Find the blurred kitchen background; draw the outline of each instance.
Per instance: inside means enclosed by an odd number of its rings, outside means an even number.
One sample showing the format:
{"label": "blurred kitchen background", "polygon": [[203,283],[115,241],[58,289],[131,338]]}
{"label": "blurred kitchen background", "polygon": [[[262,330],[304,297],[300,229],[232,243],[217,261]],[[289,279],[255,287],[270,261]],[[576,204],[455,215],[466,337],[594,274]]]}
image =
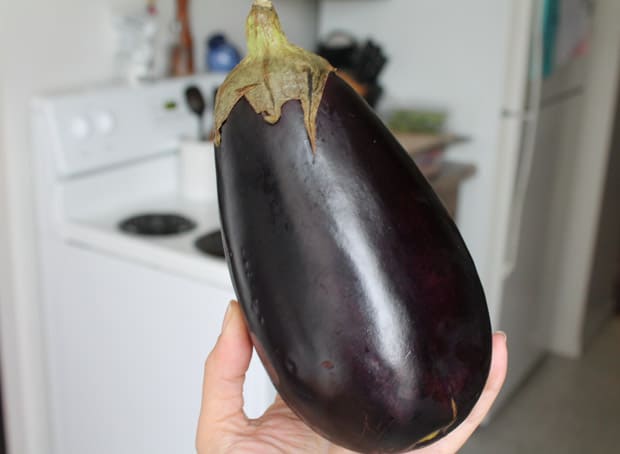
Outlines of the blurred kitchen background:
{"label": "blurred kitchen background", "polygon": [[[0,454],[192,452],[204,360],[216,338],[227,302],[233,295],[219,239],[211,137],[213,97],[219,84],[244,53],[244,23],[251,0],[0,0]],[[509,379],[489,419],[464,448],[463,453],[617,453],[620,394],[620,1],[604,0],[274,0],[290,41],[326,56],[387,123],[437,191],[466,239],[484,285],[494,328],[507,331],[510,354]],[[274,396],[260,363],[253,361],[246,385],[246,411],[256,417]]]}

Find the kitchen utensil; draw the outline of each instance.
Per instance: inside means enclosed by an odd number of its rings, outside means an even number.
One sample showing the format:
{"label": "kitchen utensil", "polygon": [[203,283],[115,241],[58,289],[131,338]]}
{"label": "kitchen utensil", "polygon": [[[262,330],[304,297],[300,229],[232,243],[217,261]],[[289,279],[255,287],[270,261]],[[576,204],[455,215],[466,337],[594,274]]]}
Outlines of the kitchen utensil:
{"label": "kitchen utensil", "polygon": [[181,143],[179,158],[179,171],[180,193],[184,198],[194,200],[206,200],[213,197],[217,193],[215,173],[215,152],[213,142],[201,141],[185,141]]}
{"label": "kitchen utensil", "polygon": [[335,67],[342,69],[350,69],[356,64],[356,54],[358,49],[358,45],[355,39],[350,33],[343,31],[334,31],[328,35],[326,39],[318,44],[318,54],[326,59]]}
{"label": "kitchen utensil", "polygon": [[206,108],[206,102],[204,98],[200,89],[197,86],[193,85],[186,88],[185,95],[186,101],[191,111],[197,115],[198,119],[198,132],[197,139],[200,141],[205,140],[204,123],[203,119]]}
{"label": "kitchen utensil", "polygon": [[178,33],[175,44],[172,50],[170,69],[170,76],[186,76],[194,73],[193,46],[193,41],[190,28],[189,7],[189,0],[177,0],[177,17],[174,26],[175,32]]}

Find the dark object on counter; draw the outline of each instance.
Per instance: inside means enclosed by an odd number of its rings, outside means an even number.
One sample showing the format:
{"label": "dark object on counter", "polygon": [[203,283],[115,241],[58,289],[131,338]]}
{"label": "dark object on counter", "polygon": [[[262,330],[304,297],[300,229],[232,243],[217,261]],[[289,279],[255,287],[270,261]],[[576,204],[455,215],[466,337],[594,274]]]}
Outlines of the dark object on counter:
{"label": "dark object on counter", "polygon": [[241,58],[239,51],[229,42],[223,34],[215,34],[210,37],[207,42],[207,54],[206,61],[208,70],[214,72],[228,72],[231,70],[240,62]]}
{"label": "dark object on counter", "polygon": [[189,0],[177,0],[177,13],[176,26],[178,33],[175,43],[172,48],[170,66],[170,75],[174,77],[190,75],[194,73],[193,42],[190,26],[189,11]]}
{"label": "dark object on counter", "polygon": [[[245,312],[254,345],[281,397],[310,427],[338,445],[360,452],[399,452],[430,444],[453,430],[467,417],[480,395],[488,375],[491,357],[491,330],[484,294],[473,262],[456,227],[433,190],[395,138],[361,97],[331,70],[327,62],[285,42],[272,7],[258,6],[256,0],[249,18],[249,57],[222,83],[216,107],[216,162],[221,221],[227,258],[236,293]],[[240,95],[239,87],[258,87]],[[271,64],[275,55],[287,64]],[[306,71],[298,71],[302,60]]]}
{"label": "dark object on counter", "polygon": [[156,214],[145,214],[132,217],[120,223],[119,228],[125,232],[138,235],[155,236],[169,236],[184,233],[192,230],[197,226],[193,221],[180,215],[165,213],[158,213]]}
{"label": "dark object on counter", "polygon": [[361,47],[352,35],[342,31],[337,31],[330,34],[325,40],[319,43],[317,53],[328,61],[335,67],[341,70],[345,70],[360,83],[367,84],[375,84],[380,74],[384,68],[387,62],[387,58],[383,52],[381,47],[372,40],[367,40]]}
{"label": "dark object on counter", "polygon": [[328,61],[336,68],[346,69],[354,67],[357,55],[358,45],[356,39],[349,33],[342,31],[336,31],[329,34],[325,40],[319,43],[317,53]]}
{"label": "dark object on counter", "polygon": [[372,85],[376,83],[379,75],[381,73],[387,62],[387,58],[383,53],[381,48],[371,40],[368,40],[360,50],[357,58],[357,62],[353,69],[353,73],[358,81],[362,83]]}
{"label": "dark object on counter", "polygon": [[225,258],[225,253],[222,238],[221,231],[217,230],[202,236],[196,240],[195,245],[200,251],[210,256],[221,258]]}
{"label": "dark object on counter", "polygon": [[206,108],[206,102],[204,98],[200,89],[196,86],[192,85],[186,89],[185,94],[186,101],[191,111],[197,115],[198,119],[198,131],[197,140],[201,141],[205,140],[204,123],[204,115]]}
{"label": "dark object on counter", "polygon": [[380,99],[383,94],[383,87],[377,84],[372,84],[367,86],[366,94],[363,96],[367,102],[372,108],[376,107]]}
{"label": "dark object on counter", "polygon": [[359,46],[355,39],[349,34],[339,31],[329,35],[326,40],[320,43],[318,47],[318,54],[327,60],[335,67],[339,69],[339,75],[353,87],[360,96],[364,97],[370,106],[375,107],[383,93],[383,89],[377,81],[387,62],[387,58],[380,47],[373,40],[367,40],[363,46]]}

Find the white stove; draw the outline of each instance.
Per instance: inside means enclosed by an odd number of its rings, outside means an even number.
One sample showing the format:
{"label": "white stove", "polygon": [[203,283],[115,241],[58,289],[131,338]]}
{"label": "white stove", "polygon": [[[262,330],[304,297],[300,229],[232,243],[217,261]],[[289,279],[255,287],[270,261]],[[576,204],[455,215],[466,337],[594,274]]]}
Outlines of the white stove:
{"label": "white stove", "polygon": [[[202,76],[197,78],[172,80],[141,87],[110,87],[41,97],[33,103],[33,149],[35,154],[41,272],[41,303],[45,330],[47,366],[53,439],[52,454],[192,452],[200,402],[203,365],[218,336],[225,309],[234,292],[218,240],[219,215],[215,180],[209,182],[210,189],[200,200],[184,198],[181,190],[178,152],[181,141],[196,135],[197,122],[185,105],[183,94],[189,84],[199,85],[209,102],[222,76]],[[276,394],[256,355],[252,360],[245,388],[245,410],[251,417],[260,415]]]}
{"label": "white stove", "polygon": [[[196,280],[216,287],[225,291],[231,291],[231,282],[224,258],[201,251],[196,244],[202,237],[219,230],[219,215],[217,201],[202,201],[188,200],[176,195],[170,195],[151,198],[125,204],[87,216],[77,217],[62,225],[63,236],[70,242],[118,257],[134,261],[143,265]],[[119,227],[122,222],[136,216],[149,215],[176,215],[193,223],[191,230],[177,234],[155,235],[141,235],[137,233],[125,232]]]}

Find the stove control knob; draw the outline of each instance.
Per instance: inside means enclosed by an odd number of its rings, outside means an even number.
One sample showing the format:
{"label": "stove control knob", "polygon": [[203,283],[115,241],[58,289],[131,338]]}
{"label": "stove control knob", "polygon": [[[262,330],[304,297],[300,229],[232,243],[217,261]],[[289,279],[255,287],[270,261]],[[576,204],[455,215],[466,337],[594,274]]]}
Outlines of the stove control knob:
{"label": "stove control knob", "polygon": [[110,134],[114,129],[116,124],[114,116],[108,112],[97,112],[94,117],[95,124],[97,129],[101,134],[106,135]]}
{"label": "stove control knob", "polygon": [[79,116],[75,117],[71,120],[70,127],[70,132],[73,137],[80,140],[86,139],[91,133],[91,126],[88,120],[84,117]]}

